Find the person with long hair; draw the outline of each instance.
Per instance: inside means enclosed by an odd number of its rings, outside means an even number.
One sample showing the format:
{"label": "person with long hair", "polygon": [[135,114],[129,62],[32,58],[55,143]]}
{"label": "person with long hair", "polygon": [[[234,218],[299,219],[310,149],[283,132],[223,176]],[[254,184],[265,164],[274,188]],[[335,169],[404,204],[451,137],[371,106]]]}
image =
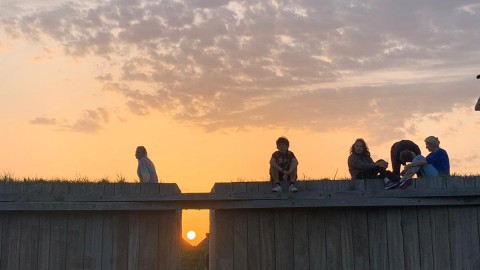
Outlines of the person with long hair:
{"label": "person with long hair", "polygon": [[384,179],[385,188],[386,190],[396,188],[399,184],[398,182],[399,178],[394,176],[394,174],[387,170],[388,164],[385,160],[381,159],[375,162],[372,160],[369,149],[364,139],[358,138],[350,148],[350,154],[348,160],[349,171],[351,175],[352,179]]}

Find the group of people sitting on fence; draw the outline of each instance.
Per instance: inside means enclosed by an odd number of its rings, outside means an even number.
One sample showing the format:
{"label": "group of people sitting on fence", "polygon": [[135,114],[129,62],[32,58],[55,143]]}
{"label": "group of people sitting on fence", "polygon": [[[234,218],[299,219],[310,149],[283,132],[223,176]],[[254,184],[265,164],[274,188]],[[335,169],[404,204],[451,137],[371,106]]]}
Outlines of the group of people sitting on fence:
{"label": "group of people sitting on fence", "polygon": [[[387,170],[389,163],[382,159],[378,160],[374,162],[372,158],[368,147],[364,139],[358,138],[353,144],[350,149],[350,154],[348,158],[348,166],[352,179],[384,179],[385,189],[391,189],[399,187],[403,189],[414,183],[412,178],[415,174],[419,177],[449,176],[450,168],[448,153],[440,147],[440,142],[438,138],[433,136],[428,136],[425,140],[426,147],[430,153],[426,157],[422,156],[419,146],[410,140],[402,140],[394,143],[391,148],[391,155],[392,171]],[[277,151],[273,153],[270,159],[270,167],[269,174],[273,187],[271,192],[283,192],[279,181],[289,181],[288,191],[292,192],[299,192],[296,186],[298,161],[293,152],[289,150],[289,140],[285,137],[279,137],[276,142]],[[146,148],[142,146],[138,146],[134,155],[138,160],[137,174],[141,182],[145,182],[158,183],[158,179],[153,162],[148,158]],[[402,165],[404,165],[404,169],[400,171]]]}

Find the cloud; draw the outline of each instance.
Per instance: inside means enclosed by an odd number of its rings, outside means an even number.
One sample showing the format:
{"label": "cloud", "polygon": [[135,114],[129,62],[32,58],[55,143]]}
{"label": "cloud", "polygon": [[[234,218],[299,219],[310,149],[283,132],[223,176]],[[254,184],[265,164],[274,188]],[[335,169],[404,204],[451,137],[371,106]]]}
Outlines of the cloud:
{"label": "cloud", "polygon": [[[0,14],[5,29],[16,29],[16,34],[37,41],[52,39],[63,46],[65,53],[77,57],[93,55],[119,69],[121,74],[98,74],[97,79],[105,81],[105,88],[125,96],[127,107],[136,115],[146,115],[151,110],[160,110],[181,121],[191,121],[208,129],[239,128],[270,125],[308,128],[320,131],[331,129],[368,129],[379,137],[391,137],[399,135],[399,127],[415,114],[441,115],[457,104],[467,104],[477,93],[478,86],[472,76],[478,73],[480,35],[477,26],[480,16],[480,5],[471,1],[433,1],[410,2],[389,0],[353,1],[225,1],[163,1],[159,2],[115,0],[92,4],[77,2],[40,8],[27,12],[18,12],[16,17]],[[93,131],[100,128],[100,120],[87,112],[71,129]]]}
{"label": "cloud", "polygon": [[31,124],[38,125],[56,125],[57,121],[55,118],[39,117],[36,118],[28,122]]}

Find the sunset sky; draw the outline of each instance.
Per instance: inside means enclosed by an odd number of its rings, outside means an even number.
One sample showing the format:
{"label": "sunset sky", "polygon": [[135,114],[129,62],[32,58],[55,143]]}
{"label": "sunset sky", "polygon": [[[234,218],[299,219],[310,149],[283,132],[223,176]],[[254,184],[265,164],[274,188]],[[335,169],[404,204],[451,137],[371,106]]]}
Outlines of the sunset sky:
{"label": "sunset sky", "polygon": [[[374,158],[389,159],[390,146],[397,140],[410,139],[418,143],[426,155],[423,139],[431,134],[438,137],[450,156],[452,173],[471,174],[480,172],[480,112],[474,112],[473,107],[480,93],[480,81],[475,78],[480,72],[480,4],[476,1],[428,0],[422,1],[334,1],[312,0],[280,1],[175,0],[161,1],[124,0],[101,1],[84,0],[0,0],[0,172],[18,178],[28,177],[76,179],[80,178],[137,181],[134,152],[137,145],[145,145],[162,182],[177,183],[183,192],[209,192],[216,182],[264,180],[268,178],[268,163],[278,137],[287,136],[298,159],[300,179],[349,178],[347,163],[349,148],[357,137],[362,137],[367,141]],[[195,222],[196,216],[208,217],[205,210],[183,219],[202,239],[208,228],[207,222]]]}

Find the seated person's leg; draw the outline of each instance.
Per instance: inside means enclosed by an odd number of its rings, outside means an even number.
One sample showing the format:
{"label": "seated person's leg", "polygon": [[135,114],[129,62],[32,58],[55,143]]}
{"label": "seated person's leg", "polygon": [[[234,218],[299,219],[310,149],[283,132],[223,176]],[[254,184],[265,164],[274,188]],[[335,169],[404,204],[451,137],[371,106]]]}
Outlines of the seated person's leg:
{"label": "seated person's leg", "polygon": [[290,173],[289,178],[290,183],[295,183],[297,180],[298,175],[297,174],[297,168],[296,168]]}
{"label": "seated person's leg", "polygon": [[279,183],[280,179],[280,176],[281,172],[275,168],[274,169],[271,165],[270,170],[270,179],[273,183],[274,185]]}

